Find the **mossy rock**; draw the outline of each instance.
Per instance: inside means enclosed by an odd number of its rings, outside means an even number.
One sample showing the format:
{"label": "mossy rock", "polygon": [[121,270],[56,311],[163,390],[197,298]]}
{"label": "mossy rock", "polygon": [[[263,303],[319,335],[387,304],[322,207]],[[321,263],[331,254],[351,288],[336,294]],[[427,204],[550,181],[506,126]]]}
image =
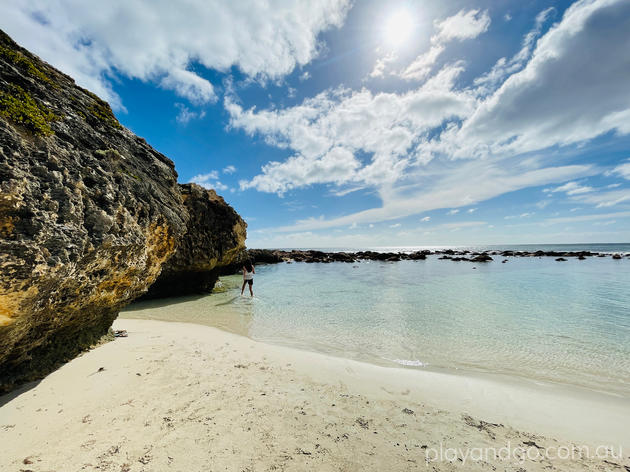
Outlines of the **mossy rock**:
{"label": "mossy rock", "polygon": [[30,94],[20,87],[16,85],[9,85],[7,90],[0,90],[0,115],[12,122],[28,129],[36,134],[45,135],[55,134],[50,126],[51,122],[60,118],[49,109],[36,101]]}
{"label": "mossy rock", "polygon": [[112,111],[109,105],[96,96],[91,94],[96,100],[96,102],[88,107],[88,110],[91,115],[103,123],[114,128],[118,129],[122,129],[122,125],[118,121]]}
{"label": "mossy rock", "polygon": [[0,57],[4,58],[9,62],[13,64],[17,67],[27,72],[32,77],[48,83],[54,85],[49,77],[43,72],[26,56],[20,52],[0,45]]}

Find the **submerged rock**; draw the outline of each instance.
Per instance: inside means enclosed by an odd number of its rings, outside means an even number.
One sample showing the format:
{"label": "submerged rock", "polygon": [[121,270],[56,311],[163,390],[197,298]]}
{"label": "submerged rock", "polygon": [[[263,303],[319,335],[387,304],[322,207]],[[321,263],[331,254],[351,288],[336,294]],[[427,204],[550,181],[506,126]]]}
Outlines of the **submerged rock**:
{"label": "submerged rock", "polygon": [[18,383],[39,377],[91,345],[106,333],[121,307],[144,292],[159,275],[162,265],[174,252],[178,240],[185,231],[188,215],[183,209],[173,163],[119,123],[106,102],[76,85],[73,80],[18,46],[0,30],[0,268],[0,391],[7,391]]}
{"label": "submerged rock", "polygon": [[226,203],[214,190],[208,190],[196,184],[184,184],[180,186],[186,210],[189,216],[186,234],[181,239],[174,254],[164,266],[160,275],[143,298],[158,298],[211,292],[220,274],[221,268],[238,263],[245,248],[246,230],[247,225],[233,208]]}

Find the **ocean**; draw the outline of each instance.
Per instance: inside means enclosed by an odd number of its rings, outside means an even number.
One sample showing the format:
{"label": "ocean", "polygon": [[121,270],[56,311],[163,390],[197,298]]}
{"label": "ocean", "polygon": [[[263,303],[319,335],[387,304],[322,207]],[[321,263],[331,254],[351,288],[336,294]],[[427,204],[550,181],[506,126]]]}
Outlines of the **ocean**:
{"label": "ocean", "polygon": [[[534,258],[508,257],[509,262],[502,265],[500,256],[488,263],[454,262],[431,256],[423,261],[376,262],[314,264],[298,263],[257,266],[253,298],[240,295],[241,275],[223,276],[213,295],[138,302],[125,309],[121,317],[158,319],[206,324],[241,334],[260,341],[285,345],[388,366],[445,371],[466,374],[502,375],[533,381],[572,385],[630,398],[630,259],[592,258],[557,263],[552,257]],[[588,251],[630,254],[630,244],[556,245],[472,246],[465,249]],[[389,251],[411,251],[425,247],[399,248],[362,248]]]}

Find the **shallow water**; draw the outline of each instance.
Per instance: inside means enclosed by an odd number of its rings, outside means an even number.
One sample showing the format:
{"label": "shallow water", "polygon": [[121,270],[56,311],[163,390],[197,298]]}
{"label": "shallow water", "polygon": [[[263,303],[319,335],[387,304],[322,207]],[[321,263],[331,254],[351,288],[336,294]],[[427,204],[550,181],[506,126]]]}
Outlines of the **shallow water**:
{"label": "shallow water", "polygon": [[243,334],[257,340],[309,349],[381,364],[421,368],[505,374],[530,379],[576,385],[630,397],[630,259],[591,258],[560,263],[551,258],[511,258],[503,265],[497,257],[489,263],[452,262],[431,256],[425,261],[377,262],[314,264],[299,263],[258,266],[254,284],[255,298],[240,297],[241,275],[221,278],[223,292],[214,295],[134,303],[120,317],[146,318],[201,323]]}

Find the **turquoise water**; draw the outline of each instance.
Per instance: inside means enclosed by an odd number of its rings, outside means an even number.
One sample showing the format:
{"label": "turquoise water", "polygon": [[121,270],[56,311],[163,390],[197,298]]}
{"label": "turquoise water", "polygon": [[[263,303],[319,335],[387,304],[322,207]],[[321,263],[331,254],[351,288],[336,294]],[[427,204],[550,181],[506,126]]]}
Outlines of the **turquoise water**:
{"label": "turquoise water", "polygon": [[[551,382],[576,385],[630,397],[630,259],[591,258],[560,263],[551,258],[509,258],[509,263],[501,264],[501,258],[486,264],[444,261],[431,256],[424,261],[311,264],[299,263],[258,266],[254,285],[255,299],[240,296],[240,276],[222,277],[224,292],[209,296],[132,305],[123,316],[171,319],[208,324],[244,334],[256,340],[293,346],[376,363],[423,369],[440,369],[501,374]],[[157,313],[153,309],[165,303],[174,309]]]}

